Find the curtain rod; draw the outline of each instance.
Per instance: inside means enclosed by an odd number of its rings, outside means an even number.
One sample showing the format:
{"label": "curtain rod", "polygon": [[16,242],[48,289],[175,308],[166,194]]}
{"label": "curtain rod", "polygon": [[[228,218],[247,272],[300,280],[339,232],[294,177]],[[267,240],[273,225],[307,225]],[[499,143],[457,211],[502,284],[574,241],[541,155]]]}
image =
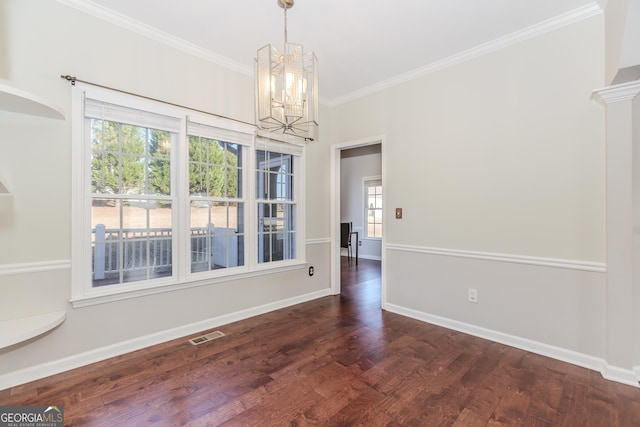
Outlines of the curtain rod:
{"label": "curtain rod", "polygon": [[117,92],[142,98],[148,100],[163,103],[169,105],[194,111],[206,114],[215,116],[221,118],[230,120],[244,124],[250,125],[256,127],[255,123],[250,123],[240,120],[198,109],[196,109],[182,105],[161,100],[127,91],[110,87],[92,82],[82,80],[70,75],[60,75],[61,78],[66,80],[70,82],[73,87],[77,81],[79,82],[102,88],[117,91]]}

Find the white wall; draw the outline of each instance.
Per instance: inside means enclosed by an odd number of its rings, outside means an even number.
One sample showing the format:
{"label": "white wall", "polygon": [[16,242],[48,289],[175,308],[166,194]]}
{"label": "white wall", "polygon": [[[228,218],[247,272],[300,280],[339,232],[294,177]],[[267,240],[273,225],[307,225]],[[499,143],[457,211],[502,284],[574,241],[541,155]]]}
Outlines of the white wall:
{"label": "white wall", "polygon": [[328,148],[330,131],[329,111],[326,106],[320,104],[320,124],[317,133],[319,138],[306,146],[306,161],[307,189],[304,193],[306,208],[307,239],[319,239],[327,242],[327,249],[329,251],[330,233],[329,201],[331,192],[329,175],[330,153]]}
{"label": "white wall", "polygon": [[[355,140],[372,135],[386,134],[386,246],[387,296],[385,308],[482,335],[506,337],[507,341],[563,358],[573,354],[590,366],[604,357],[605,321],[604,142],[603,111],[589,100],[592,91],[604,84],[604,17],[599,15],[348,103],[334,107],[331,112],[331,143]],[[467,302],[467,288],[478,288],[480,298],[477,304]],[[404,219],[396,220],[393,216],[392,207],[403,207]]]}
{"label": "white wall", "polygon": [[606,34],[605,32],[606,51],[605,74],[606,84],[611,84],[615,78],[620,68],[625,31],[627,24],[627,12],[629,7],[630,0],[608,0],[606,3],[605,24]]}
{"label": "white wall", "polygon": [[603,120],[601,107],[589,101],[592,89],[602,86],[602,20],[599,16],[441,71],[428,76],[335,108],[332,112],[332,142],[355,140],[365,135],[386,134],[389,142],[387,207],[403,207],[405,219],[386,223],[390,242],[438,247],[602,262],[604,258],[604,209]]}
{"label": "white wall", "polygon": [[[341,222],[353,222],[353,231],[358,232],[359,247],[358,252],[359,257],[381,260],[381,240],[364,238],[364,200],[363,178],[381,176],[382,171],[380,146],[375,146],[377,152],[371,152],[370,145],[365,147],[342,151],[340,170],[341,171],[340,196]],[[345,151],[348,151],[353,154],[345,155]]]}
{"label": "white wall", "polygon": [[640,33],[637,29],[640,25],[640,0],[608,0],[606,6],[605,20],[606,36],[606,72],[605,76],[606,84],[619,84],[640,79]]}
{"label": "white wall", "polygon": [[[34,93],[65,110],[68,117],[63,121],[30,117],[0,111],[0,128],[4,131],[0,146],[0,172],[11,184],[14,202],[0,212],[0,321],[49,311],[67,310],[67,319],[61,326],[40,338],[0,350],[0,388],[118,353],[207,327],[329,293],[330,226],[325,214],[329,197],[328,172],[321,164],[328,165],[328,151],[322,137],[307,148],[308,155],[321,163],[307,162],[306,194],[307,198],[307,262],[315,267],[315,275],[309,278],[306,268],[242,280],[232,280],[166,293],[75,309],[70,306],[70,152],[70,84],[59,78],[60,74],[72,74],[81,79],[242,120],[253,122],[253,77],[229,70],[50,0],[3,0],[0,4],[0,80],[5,84]],[[320,120],[328,113],[322,108]]]}
{"label": "white wall", "polygon": [[633,294],[634,308],[633,306],[634,320],[633,341],[635,345],[634,350],[634,365],[637,371],[637,376],[640,377],[640,277],[637,276],[640,274],[640,236],[638,232],[640,229],[640,96],[636,96],[633,102],[633,123],[632,127],[633,173],[633,227],[634,231],[633,236]]}

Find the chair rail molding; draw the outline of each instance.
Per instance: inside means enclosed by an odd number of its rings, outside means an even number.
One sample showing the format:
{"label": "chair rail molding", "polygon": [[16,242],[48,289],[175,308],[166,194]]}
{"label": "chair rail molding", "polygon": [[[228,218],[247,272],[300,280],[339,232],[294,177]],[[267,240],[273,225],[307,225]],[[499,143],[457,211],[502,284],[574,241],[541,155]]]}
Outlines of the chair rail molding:
{"label": "chair rail molding", "polygon": [[468,258],[510,263],[525,264],[537,266],[561,268],[566,269],[603,273],[607,271],[606,264],[603,263],[561,259],[537,257],[509,254],[485,252],[458,250],[439,248],[394,244],[386,244],[386,250],[410,252],[434,255]]}
{"label": "chair rail molding", "polygon": [[56,260],[54,261],[47,261],[24,263],[20,263],[0,265],[0,276],[7,276],[12,275],[45,272],[69,269],[71,268],[71,264],[70,260]]}

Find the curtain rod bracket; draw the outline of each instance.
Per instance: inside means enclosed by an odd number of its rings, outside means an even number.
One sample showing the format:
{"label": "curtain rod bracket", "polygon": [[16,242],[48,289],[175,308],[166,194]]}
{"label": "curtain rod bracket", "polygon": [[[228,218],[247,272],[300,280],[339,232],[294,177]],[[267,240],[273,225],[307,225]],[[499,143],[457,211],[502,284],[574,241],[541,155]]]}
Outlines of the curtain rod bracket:
{"label": "curtain rod bracket", "polygon": [[76,77],[68,75],[61,75],[60,77],[66,80],[71,82],[72,83],[70,84],[75,86],[76,81]]}

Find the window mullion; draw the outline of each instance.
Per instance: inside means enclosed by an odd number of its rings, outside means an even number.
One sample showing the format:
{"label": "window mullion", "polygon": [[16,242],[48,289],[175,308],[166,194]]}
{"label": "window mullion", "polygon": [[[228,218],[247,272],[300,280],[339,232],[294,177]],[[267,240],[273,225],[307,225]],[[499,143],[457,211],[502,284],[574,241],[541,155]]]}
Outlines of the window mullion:
{"label": "window mullion", "polygon": [[176,178],[172,180],[172,199],[177,209],[176,216],[173,221],[174,230],[176,230],[178,235],[173,241],[177,246],[174,252],[174,264],[177,268],[176,275],[179,282],[185,281],[188,273],[188,269],[190,253],[189,212],[190,197],[189,196],[189,185],[188,144],[188,138],[186,132],[186,126],[183,119],[180,133],[175,139],[175,148],[172,153],[173,157],[172,162],[171,175]]}
{"label": "window mullion", "polygon": [[245,227],[246,232],[245,241],[245,252],[248,258],[248,265],[250,270],[254,270],[258,263],[258,248],[258,223],[257,180],[256,159],[256,149],[249,149],[246,157],[247,158],[246,167],[244,168],[246,187],[246,196],[247,201],[245,205],[246,212],[245,216],[246,220]]}

